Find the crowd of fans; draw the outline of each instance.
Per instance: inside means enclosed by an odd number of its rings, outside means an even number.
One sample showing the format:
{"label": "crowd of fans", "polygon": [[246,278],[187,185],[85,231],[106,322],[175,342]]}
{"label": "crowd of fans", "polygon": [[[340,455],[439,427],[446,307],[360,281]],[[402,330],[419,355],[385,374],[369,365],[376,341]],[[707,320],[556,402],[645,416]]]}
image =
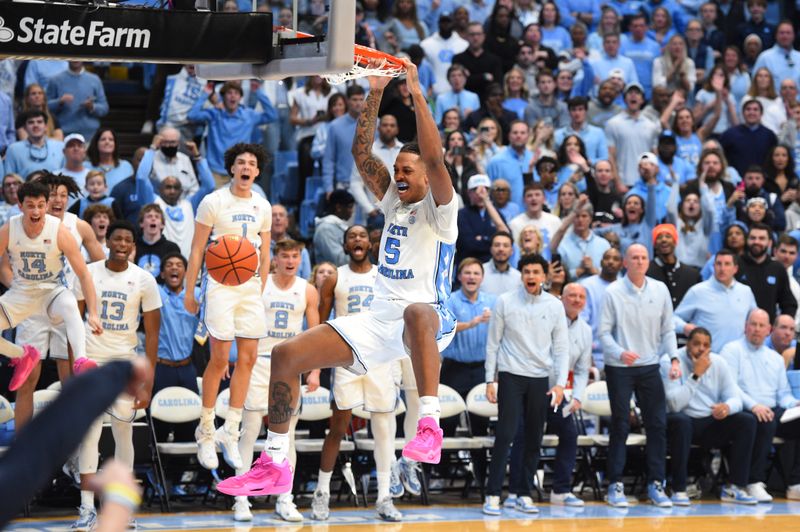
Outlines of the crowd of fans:
{"label": "crowd of fans", "polygon": [[[357,9],[356,42],[408,57],[418,66],[422,85],[441,129],[446,161],[463,208],[459,211],[455,290],[448,304],[460,323],[456,339],[443,354],[442,380],[463,394],[486,381],[523,397],[550,387],[508,381],[503,374],[565,382],[570,371],[575,395],[559,408],[577,411],[591,366],[605,373],[612,410],[608,472],[610,505],[627,505],[622,483],[631,395],[635,392],[646,431],[648,495],[657,505],[688,504],[686,470],[691,443],[730,447],[732,455],[724,499],[747,504],[771,499],[765,488],[772,438],[777,433],[796,443],[800,429],[778,422],[784,409],[796,406],[785,371],[800,367],[794,355],[800,291],[796,269],[800,231],[800,112],[797,2],[669,0],[652,1],[537,0],[361,0]],[[109,222],[121,217],[140,224],[134,262],[162,279],[164,304],[159,355],[162,383],[192,386],[189,346],[196,322],[179,304],[195,210],[202,197],[230,180],[223,161],[224,150],[238,142],[262,142],[270,153],[297,152],[297,188],[273,206],[273,241],[293,233],[307,187],[314,187],[321,206],[299,273],[319,287],[327,271],[348,262],[341,245],[345,230],[355,222],[368,225],[376,262],[383,219],[377,202],[354,167],[351,145],[368,86],[364,80],[334,88],[321,78],[216,83],[199,78],[192,64],[155,70],[153,82],[161,114],[147,110],[143,131],[157,133],[129,162],[120,157],[116,131],[101,125],[109,107],[100,78],[80,61],[0,61],[1,223],[17,212],[16,188],[36,171],[47,170],[73,177],[84,195],[72,199],[68,209],[88,221],[102,246]],[[416,138],[414,111],[406,80],[402,75],[386,89],[374,151],[390,170],[401,145]],[[500,416],[497,453],[505,453],[516,435],[534,442],[514,459],[533,467],[544,421],[567,441],[576,436],[545,411],[515,411]],[[323,33],[326,23],[324,2],[312,0],[301,6],[300,30]],[[566,468],[554,486],[554,501],[579,505],[568,489],[576,448],[564,448]],[[539,308],[563,304],[569,328],[537,324]],[[485,512],[497,513],[504,469],[491,472]],[[272,10],[280,24],[291,24],[290,2],[269,2],[258,9]],[[800,459],[788,477],[787,497],[800,499]],[[533,309],[504,322],[498,315],[528,303]],[[536,283],[549,297],[528,299],[520,291]],[[530,492],[529,479],[512,480],[520,497]],[[529,338],[540,326],[553,345]],[[278,181],[263,180],[261,194],[277,188]],[[266,174],[283,181],[287,175],[276,168]],[[227,0],[223,10],[245,8]],[[673,497],[663,494],[669,477]]]}

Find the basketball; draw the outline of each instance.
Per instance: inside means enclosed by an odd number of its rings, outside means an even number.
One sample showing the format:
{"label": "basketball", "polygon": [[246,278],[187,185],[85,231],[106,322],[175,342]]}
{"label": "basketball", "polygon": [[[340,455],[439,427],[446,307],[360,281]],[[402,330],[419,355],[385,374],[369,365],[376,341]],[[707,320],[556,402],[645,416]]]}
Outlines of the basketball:
{"label": "basketball", "polygon": [[208,246],[205,257],[207,269],[213,279],[222,284],[229,286],[238,286],[249,280],[256,272],[260,264],[256,250],[250,241],[239,235],[223,235]]}

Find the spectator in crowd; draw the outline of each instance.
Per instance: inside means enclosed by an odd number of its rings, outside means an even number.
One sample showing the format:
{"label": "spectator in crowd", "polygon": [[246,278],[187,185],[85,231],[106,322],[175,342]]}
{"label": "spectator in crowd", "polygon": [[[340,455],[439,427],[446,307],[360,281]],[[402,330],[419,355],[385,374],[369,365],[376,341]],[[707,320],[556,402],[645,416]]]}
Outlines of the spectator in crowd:
{"label": "spectator in crowd", "polygon": [[341,266],[347,263],[348,257],[342,246],[345,231],[349,226],[349,220],[353,215],[355,204],[355,198],[346,190],[335,190],[331,194],[327,202],[329,212],[326,216],[316,219],[313,240],[316,262],[330,261],[337,266]]}
{"label": "spectator in crowd", "polygon": [[[152,395],[169,386],[178,386],[198,393],[197,378],[197,371],[191,357],[196,329],[199,321],[198,316],[188,312],[183,304],[185,290],[184,281],[187,264],[186,258],[178,252],[166,253],[161,262],[159,275],[161,280],[159,289],[162,302],[160,322],[161,324],[158,343],[158,354]],[[194,423],[174,424],[154,420],[157,441],[166,441],[170,432],[175,432],[174,441],[191,441],[194,436]],[[201,290],[197,287],[191,287],[195,292],[195,297],[199,300]]]}
{"label": "spectator in crowd", "polygon": [[640,179],[630,186],[629,192],[645,197],[649,194],[649,189],[654,187],[656,199],[656,219],[661,220],[665,219],[668,213],[668,203],[671,193],[671,187],[659,180],[661,160],[652,152],[646,152],[639,155],[638,172]]}
{"label": "spectator in crowd", "polygon": [[555,79],[552,73],[545,70],[540,70],[536,77],[536,84],[538,91],[538,95],[531,99],[525,110],[525,122],[531,124],[541,119],[549,120],[554,128],[566,127],[570,121],[570,117],[566,104],[555,97],[555,92],[556,88]]}
{"label": "spectator in crowd", "polygon": [[202,99],[203,89],[207,84],[206,80],[196,75],[196,68],[194,64],[184,64],[178,73],[166,77],[165,93],[161,106],[157,127],[162,128],[168,126],[176,128],[185,139],[194,140],[198,135],[200,125],[189,120],[188,114],[198,99]]}
{"label": "spectator in crowd", "polygon": [[658,177],[658,181],[671,187],[675,184],[682,185],[695,177],[695,170],[693,165],[681,157],[676,157],[678,148],[676,138],[671,131],[665,131],[659,136],[657,149],[659,170]]}
{"label": "spectator in crowd", "polygon": [[780,127],[786,119],[786,110],[783,102],[774,86],[775,82],[772,74],[767,68],[763,67],[754,70],[753,81],[748,89],[747,94],[743,99],[743,104],[751,99],[755,99],[761,102],[763,111],[761,123],[777,135],[780,131]]}
{"label": "spectator in crowd", "polygon": [[797,439],[800,434],[800,421],[796,420],[785,424],[778,424],[785,409],[797,406],[800,401],[793,396],[787,378],[783,359],[778,353],[763,344],[770,332],[770,319],[767,310],[759,308],[751,311],[744,326],[744,336],[725,345],[720,353],[730,367],[739,387],[744,409],[752,414],[756,420],[756,432],[750,464],[749,482],[747,486],[748,494],[759,502],[772,502],[772,496],[766,491],[767,469],[768,459],[775,435],[786,438]]}
{"label": "spectator in crowd", "polygon": [[595,217],[604,216],[612,222],[621,218],[622,212],[622,196],[621,191],[626,189],[611,164],[608,160],[598,160],[595,164],[593,170],[585,179],[586,185],[586,193],[595,210]]}
{"label": "spectator in crowd", "polygon": [[670,294],[673,309],[678,307],[688,290],[702,280],[698,269],[692,266],[681,263],[676,256],[675,252],[679,239],[678,231],[674,225],[665,223],[655,227],[652,232],[654,255],[654,260],[650,263],[647,272],[648,277],[655,279],[665,284]]}
{"label": "spectator in crowd", "polygon": [[[549,266],[546,260],[539,255],[528,255],[519,260],[523,285],[498,297],[489,326],[485,368],[488,401],[498,403],[498,423],[487,485],[487,495],[483,510],[488,515],[500,515],[500,500],[509,447],[517,431],[520,417],[524,415],[525,445],[522,476],[523,488],[516,493],[516,509],[525,513],[539,512],[530,496],[537,465],[548,406],[557,408],[561,405],[569,371],[569,347],[568,328],[565,310],[557,298],[542,292]],[[535,317],[539,326],[532,328],[525,324]],[[553,372],[556,385],[549,387],[549,374]]]}
{"label": "spectator in crowd", "polygon": [[[89,206],[84,212],[82,218],[85,221],[91,226],[92,230],[106,257],[109,255],[109,250],[106,237],[108,228],[111,222],[117,219],[112,209],[101,203],[96,203]],[[91,257],[86,249],[82,247],[82,252],[87,263],[91,261]]]}
{"label": "spectator in crowd", "polygon": [[500,125],[502,135],[501,140],[504,144],[507,140],[511,124],[518,119],[517,114],[504,108],[503,103],[504,93],[502,87],[499,83],[491,83],[487,86],[484,98],[485,102],[481,107],[468,115],[463,122],[463,127],[473,135],[477,134],[480,122],[488,118],[492,119]]}
{"label": "spectator in crowd", "polygon": [[776,317],[769,335],[765,340],[764,344],[766,347],[775,351],[783,357],[785,362],[793,359],[797,341],[795,337],[795,320],[793,316],[785,315],[780,315]]}
{"label": "spectator in crowd", "polygon": [[791,78],[780,80],[779,94],[781,99],[781,103],[785,114],[786,120],[793,118],[791,108],[793,103],[798,102],[798,81]]}
{"label": "spectator in crowd", "polygon": [[766,178],[765,187],[769,193],[779,194],[782,205],[786,207],[796,199],[797,195],[797,190],[800,185],[795,169],[795,163],[791,151],[787,146],[779,144],[772,148],[769,153],[765,162],[765,168]]}
{"label": "spectator in crowd", "polygon": [[[22,111],[37,110],[45,112],[48,116],[47,125],[47,137],[57,140],[63,140],[64,134],[60,128],[57,120],[50,112],[47,103],[45,91],[39,84],[34,83],[25,87],[23,95],[22,106]],[[28,137],[24,127],[24,122],[20,120],[22,115],[18,115],[15,125],[18,140],[24,140]]]}
{"label": "spectator in crowd", "polygon": [[584,143],[587,156],[589,163],[608,159],[608,148],[606,138],[602,128],[592,125],[587,122],[587,116],[589,104],[589,100],[584,97],[576,97],[568,100],[567,105],[570,118],[570,123],[566,126],[560,128],[555,131],[555,142],[560,146],[569,135],[578,135]]}
{"label": "spectator in crowd", "polygon": [[[666,47],[671,37],[677,33],[673,25],[673,19],[671,11],[663,6],[659,6],[652,10],[651,17],[651,28],[648,32],[648,36],[657,42],[662,49]],[[629,4],[628,8],[632,10],[636,8]]]}
{"label": "spectator in crowd", "polygon": [[647,35],[647,16],[642,11],[632,16],[629,21],[629,34],[623,41],[620,48],[620,53],[633,61],[639,81],[644,88],[647,96],[652,95],[653,81],[653,63],[661,54],[661,46]]}
{"label": "spectator in crowd", "polygon": [[138,216],[139,225],[141,232],[136,241],[136,253],[134,261],[137,265],[158,279],[163,259],[168,253],[180,253],[180,249],[176,243],[168,240],[163,233],[165,228],[165,216],[161,207],[154,202],[143,207]]}
{"label": "spectator in crowd", "polygon": [[749,18],[746,22],[742,21],[738,28],[738,35],[736,40],[731,39],[729,42],[742,45],[746,37],[754,34],[760,38],[764,49],[771,48],[775,41],[775,37],[776,29],[775,25],[768,22],[765,17],[767,8],[767,0],[747,0],[747,13],[749,13]]}
{"label": "spectator in crowd", "polygon": [[600,20],[601,12],[601,2],[597,0],[563,0],[557,4],[559,9],[561,24],[566,27],[572,27],[576,22],[580,22],[590,28],[596,26]]}
{"label": "spectator in crowd", "polygon": [[509,263],[513,253],[513,238],[509,232],[498,232],[491,236],[490,246],[491,259],[483,264],[484,277],[481,287],[483,291],[498,296],[515,288],[518,284],[520,277],[520,272]]}
{"label": "spectator in crowd", "polygon": [[544,211],[545,197],[544,189],[541,183],[533,182],[525,186],[524,191],[524,197],[525,211],[510,221],[509,226],[512,232],[515,236],[519,236],[520,232],[525,226],[532,225],[541,231],[544,245],[549,247],[551,239],[561,225],[561,220],[556,216]]}
{"label": "spectator in crowd", "polygon": [[464,40],[454,29],[452,14],[443,11],[438,17],[438,31],[424,39],[420,44],[425,54],[425,58],[430,64],[433,70],[435,83],[433,89],[436,94],[445,92],[449,89],[447,72],[453,62],[454,56],[463,52],[469,47],[469,26],[467,30],[468,40]]}
{"label": "spectator in crowd", "polygon": [[[347,90],[347,112],[332,121],[328,127],[322,166],[323,187],[327,195],[336,189],[349,189],[350,180],[354,165],[351,149],[356,128],[356,121],[364,106],[365,91],[360,85],[351,85]],[[344,256],[343,250],[338,251]],[[346,261],[336,264],[344,264]]]}
{"label": "spectator in crowd", "polygon": [[521,210],[519,205],[511,201],[511,191],[510,184],[504,179],[497,179],[492,182],[491,194],[493,203],[497,209],[502,215],[505,220],[510,220],[517,216]]}
{"label": "spectator in crowd", "polygon": [[[411,96],[405,76],[402,75],[388,85],[379,112],[379,117],[389,113],[396,118],[398,125],[398,132],[397,137],[401,142],[406,143],[413,141],[416,136],[416,118],[414,112]],[[331,98],[337,97],[337,92]]]}
{"label": "spectator in crowd", "polygon": [[550,244],[551,250],[556,250],[561,257],[561,261],[571,279],[579,279],[598,274],[603,255],[610,246],[607,240],[592,231],[591,226],[595,211],[586,198],[577,202],[576,208],[563,219],[561,226],[554,236]]}
{"label": "spectator in crowd", "polygon": [[113,190],[115,186],[124,180],[134,175],[134,169],[130,162],[120,158],[116,135],[111,128],[100,127],[92,138],[86,153],[92,170],[102,171],[106,177],[107,183],[109,190]]}
{"label": "spectator in crowd", "polygon": [[771,228],[763,224],[758,223],[751,225],[747,240],[746,251],[739,261],[739,270],[736,279],[750,286],[754,294],[758,307],[766,312],[768,317],[767,326],[774,318],[778,309],[781,314],[795,315],[798,307],[797,302],[791,292],[786,271],[783,265],[769,257],[768,251],[773,241]]}
{"label": "spectator in crowd", "polygon": [[749,166],[761,164],[765,159],[770,149],[778,143],[775,133],[762,124],[763,105],[758,99],[752,99],[745,102],[742,109],[743,123],[732,127],[723,133],[720,139],[720,143],[725,153],[728,163],[736,169],[742,176]]}
{"label": "spectator in crowd", "polygon": [[[253,131],[257,126],[275,121],[277,117],[277,111],[261,88],[261,82],[252,79],[250,89],[255,95],[256,101],[262,105],[261,113],[240,103],[244,93],[240,83],[229,81],[223,84],[219,92],[222,99],[221,105],[204,108],[206,102],[210,100],[215,104],[216,96],[212,87],[207,85],[204,89],[205,98],[199,97],[187,114],[188,120],[207,125],[206,153],[209,165],[214,175],[217,188],[230,181],[229,170],[224,167],[224,153],[227,148],[237,143],[250,141]],[[185,194],[190,191],[184,186]]]}
{"label": "spectator in crowd", "polygon": [[396,36],[399,48],[404,49],[414,44],[418,44],[428,36],[428,30],[423,22],[419,20],[416,0],[399,0],[393,4],[392,9],[391,16],[384,27],[384,32],[390,31]]}
{"label": "spectator in crowd", "polygon": [[[773,249],[773,253],[774,259],[784,266],[786,270],[791,292],[795,299],[800,305],[800,284],[794,275],[794,266],[798,256],[798,240],[786,232],[778,237],[777,244]],[[797,323],[800,324],[800,319]]]}
{"label": "spectator in crowd", "polygon": [[85,210],[92,205],[101,204],[111,209],[117,219],[122,219],[122,214],[121,209],[115,205],[114,199],[108,195],[108,188],[106,182],[105,176],[102,172],[95,170],[91,170],[86,174],[85,194],[72,204],[68,211],[83,219]]}
{"label": "spectator in crowd", "polygon": [[600,270],[598,274],[582,279],[578,282],[586,289],[586,305],[580,316],[590,325],[592,331],[593,345],[592,343],[593,365],[601,370],[604,365],[603,353],[598,334],[603,301],[606,290],[610,284],[617,280],[623,264],[622,255],[617,248],[611,247],[604,252],[600,265]]}
{"label": "spectator in crowd", "polygon": [[475,163],[479,171],[485,173],[490,159],[499,153],[504,144],[502,127],[498,121],[491,117],[486,117],[480,120],[477,133],[469,143]]}
{"label": "spectator in crowd", "polygon": [[628,507],[621,476],[625,467],[626,441],[629,432],[631,396],[635,391],[647,434],[646,453],[646,469],[649,499],[656,506],[669,508],[673,504],[664,492],[666,448],[666,403],[663,384],[660,377],[659,360],[662,355],[668,356],[670,360],[676,357],[677,348],[672,317],[672,305],[669,291],[663,283],[646,277],[649,265],[648,249],[638,243],[626,249],[624,264],[627,271],[626,276],[608,286],[603,304],[599,333],[605,359],[605,369],[612,415],[608,459],[608,504],[615,507]]}
{"label": "spectator in crowd", "polygon": [[671,458],[672,502],[677,506],[690,506],[690,501],[686,492],[689,456],[692,444],[700,444],[704,450],[712,448],[728,448],[729,483],[722,488],[721,499],[725,502],[754,505],[757,501],[744,490],[748,482],[750,461],[755,434],[755,421],[752,415],[742,412],[742,404],[735,378],[724,359],[712,350],[712,334],[706,329],[699,327],[690,331],[687,345],[676,352],[682,370],[678,380],[671,375],[672,363],[664,357],[661,363],[662,379],[668,405],[667,428]]}
{"label": "spectator in crowd", "polygon": [[636,192],[629,193],[625,196],[622,207],[622,221],[605,227],[599,227],[594,230],[603,235],[616,234],[619,240],[621,250],[623,254],[631,244],[636,243],[643,245],[648,251],[652,250],[652,229],[657,225],[655,185],[649,185],[646,199]]}
{"label": "spectator in crowd", "polygon": [[659,125],[641,116],[641,110],[644,104],[644,91],[641,85],[637,83],[631,83],[625,86],[624,97],[626,109],[609,120],[605,128],[610,158],[615,161],[623,182],[629,186],[635,184],[638,173],[640,155],[645,152],[651,152],[656,145],[660,129]]}
{"label": "spectator in crowd", "polygon": [[[319,76],[310,76],[305,85],[292,91],[294,101],[291,106],[290,119],[291,124],[297,128],[295,133],[298,155],[298,178],[300,187],[305,188],[305,180],[314,174],[314,161],[311,155],[311,148],[314,137],[321,123],[325,121],[328,101],[331,94],[332,88],[328,82]],[[298,191],[298,196],[302,198],[302,194]]]}
{"label": "spectator in crowd", "polygon": [[450,88],[438,94],[435,103],[435,118],[437,122],[441,122],[444,111],[454,108],[459,111],[459,116],[463,119],[474,111],[480,108],[480,100],[477,94],[465,88],[468,73],[465,68],[461,65],[454,63],[447,69],[447,78]]}
{"label": "spectator in crowd", "polygon": [[10,173],[3,176],[2,183],[2,201],[0,204],[0,226],[4,225],[9,219],[12,216],[20,213],[19,202],[17,196],[17,191],[19,187],[23,182],[22,177],[17,174]]}
{"label": "spectator in crowd", "polygon": [[517,114],[517,118],[521,119],[524,118],[524,110],[528,103],[529,89],[526,83],[525,73],[519,66],[512,66],[504,76],[503,80],[504,96],[503,106],[504,108]]}
{"label": "spectator in crowd", "polygon": [[11,98],[4,93],[0,92],[0,154],[4,153],[7,147],[12,143],[16,141],[16,134],[14,116],[13,102]]}
{"label": "spectator in crowd", "polygon": [[[179,179],[181,186],[181,199],[189,199],[198,193],[200,186],[192,161],[188,155],[179,151],[182,140],[179,130],[169,126],[165,126],[154,139],[147,154],[143,158],[137,171],[148,177],[154,187],[158,187],[168,177],[173,177]],[[186,149],[195,159],[199,161],[199,152],[193,142],[189,141],[184,143]]]}
{"label": "spectator in crowd", "polygon": [[[540,254],[549,260],[551,256],[550,249],[544,246],[540,230],[531,224],[523,228],[516,241],[519,255],[534,254]],[[518,252],[515,248],[515,254]]]}
{"label": "spectator in crowd", "polygon": [[[278,204],[273,204],[272,208],[271,247],[271,253],[274,252],[274,243],[287,238],[294,239],[288,230],[290,223],[289,214],[285,206]],[[307,280],[312,279],[311,272],[311,263],[309,254],[307,248],[303,245],[300,255],[300,264],[298,268],[297,275],[302,278]]]}
{"label": "spectator in crowd", "polygon": [[486,171],[491,180],[504,179],[511,185],[511,201],[519,205],[523,205],[523,189],[525,181],[524,176],[531,173],[531,166],[535,155],[527,147],[530,134],[530,129],[524,120],[513,121],[510,127],[509,138],[509,145],[489,160]]}
{"label": "spectator in crowd", "polygon": [[553,1],[547,1],[542,4],[539,20],[542,36],[542,44],[550,48],[557,54],[572,47],[572,42],[569,32],[562,26],[558,7]]}
{"label": "spectator in crowd", "polygon": [[486,37],[482,24],[477,21],[472,21],[467,28],[468,42],[468,48],[452,57],[452,63],[459,64],[465,67],[468,73],[466,84],[466,89],[479,95],[486,95],[489,84],[496,83],[501,83],[503,75],[501,58],[484,48]]}
{"label": "spectator in crowd", "polygon": [[70,61],[68,69],[52,77],[47,87],[48,108],[58,118],[60,126],[66,134],[73,133],[79,133],[85,138],[92,138],[100,125],[99,119],[108,113],[109,108],[102,82],[98,76],[85,70],[83,62],[79,61]]}
{"label": "spectator in crowd", "polygon": [[58,60],[40,60],[30,60],[25,71],[24,86],[28,87],[33,84],[39,85],[46,92],[51,79],[67,70],[69,65],[68,61]]}
{"label": "spectator in crowd", "polygon": [[[86,150],[86,145],[84,137],[79,133],[72,133],[65,136],[63,149],[64,157],[64,166],[55,172],[72,177],[80,189],[84,189],[86,184],[86,177],[90,170],[85,164]],[[75,203],[77,198],[70,198],[70,205]]]}
{"label": "spectator in crowd", "polygon": [[609,79],[604,81],[599,85],[596,98],[592,98],[589,102],[587,114],[588,122],[592,125],[604,129],[608,121],[622,111],[622,107],[616,103],[618,93],[615,82]]}
{"label": "spectator in crowd", "polygon": [[713,277],[690,287],[674,312],[675,333],[689,336],[694,329],[700,327],[709,331],[711,336],[711,350],[718,354],[724,345],[740,336],[743,325],[749,312],[757,307],[755,298],[750,287],[737,281],[735,277],[739,269],[735,252],[728,249],[723,249],[715,254],[713,264]]}
{"label": "spectator in crowd", "polygon": [[638,84],[639,80],[634,62],[630,58],[620,55],[620,33],[606,33],[603,38],[603,54],[598,58],[590,60],[590,64],[595,74],[595,85],[610,78],[613,70],[620,70],[622,74],[622,80],[626,86],[634,83]]}
{"label": "spectator in crowd", "polygon": [[[555,130],[551,121],[546,119],[539,119],[532,127],[532,134],[527,144],[527,148],[533,155],[528,171],[532,172],[536,164],[544,157],[555,158],[557,157],[554,135]],[[532,176],[535,180],[536,176]]]}
{"label": "spectator in crowd", "polygon": [[[534,94],[539,91],[536,87],[536,75],[539,69],[535,60],[534,52],[532,46],[528,44],[521,43],[512,68],[518,68],[524,75],[525,84],[528,88],[529,92],[529,96]],[[523,111],[524,114],[524,106]]]}
{"label": "spectator in crowd", "polygon": [[752,76],[754,70],[754,66],[760,53],[764,50],[762,38],[755,34],[750,34],[745,38],[742,49],[743,53],[742,62]]}
{"label": "spectator in crowd", "polygon": [[730,92],[738,106],[746,94],[750,86],[751,82],[749,70],[744,63],[741,50],[737,46],[729,45],[724,49],[721,63],[730,82]]}
{"label": "spectator in crowd", "polygon": [[601,13],[599,22],[587,39],[587,43],[590,51],[596,53],[602,52],[603,39],[606,34],[613,33],[620,33],[621,29],[621,17],[616,10],[611,4],[607,3],[601,7]]}
{"label": "spectator in crowd", "polygon": [[491,185],[488,175],[476,174],[469,178],[467,186],[468,204],[458,211],[458,238],[456,244],[456,262],[460,264],[467,257],[475,257],[482,263],[490,259],[491,255],[490,249],[493,235],[499,231],[510,232],[502,216],[493,205],[489,192]]}
{"label": "spectator in crowd", "polygon": [[735,97],[730,92],[730,80],[722,64],[711,67],[702,87],[695,96],[695,105],[692,112],[695,119],[703,125],[696,131],[700,140],[704,140],[710,133],[721,134],[731,127],[739,123]]}
{"label": "spectator in crowd", "polygon": [[687,23],[685,30],[686,42],[685,40],[686,55],[687,59],[692,61],[695,68],[695,76],[697,81],[701,81],[705,79],[707,74],[714,65],[714,53],[710,47],[704,41],[702,24],[699,20],[693,19]]}
{"label": "spectator in crowd", "polygon": [[4,164],[6,173],[15,173],[24,177],[36,170],[47,170],[53,172],[64,166],[63,143],[58,140],[47,138],[47,114],[42,111],[33,110],[21,113],[20,120],[24,125],[27,138],[13,143],[7,148]]}
{"label": "spectator in crowd", "polygon": [[[775,231],[783,231],[786,225],[784,208],[779,195],[775,193],[770,193],[765,189],[766,179],[764,170],[759,166],[750,166],[744,174],[744,193],[741,198],[734,201],[732,205],[735,210],[737,219],[745,222],[762,221],[769,224]],[[754,220],[748,218],[752,214],[747,212],[753,199],[760,199],[766,212],[763,220]]]}
{"label": "spectator in crowd", "polygon": [[459,129],[447,131],[444,139],[443,146],[445,151],[444,158],[449,165],[448,169],[452,183],[458,197],[459,206],[469,205],[468,189],[467,185],[470,178],[481,172],[474,161],[475,154],[472,148],[468,145],[465,133]]}
{"label": "spectator in crowd", "polygon": [[700,192],[688,186],[681,197],[679,185],[674,184],[672,188],[672,194],[669,200],[669,211],[668,220],[677,228],[678,240],[676,244],[675,254],[681,262],[698,270],[704,266],[708,259],[711,247],[711,236],[716,231],[715,214],[715,206],[703,177],[700,177]]}

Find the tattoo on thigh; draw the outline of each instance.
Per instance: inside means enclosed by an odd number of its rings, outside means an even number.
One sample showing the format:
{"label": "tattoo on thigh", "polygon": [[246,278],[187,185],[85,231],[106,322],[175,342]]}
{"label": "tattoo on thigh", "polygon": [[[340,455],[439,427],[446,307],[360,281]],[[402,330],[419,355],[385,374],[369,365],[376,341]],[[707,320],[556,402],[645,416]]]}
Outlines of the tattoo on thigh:
{"label": "tattoo on thigh", "polygon": [[272,423],[284,423],[289,422],[292,414],[292,404],[293,400],[290,387],[286,382],[277,382],[272,385],[271,394],[269,401],[269,421]]}

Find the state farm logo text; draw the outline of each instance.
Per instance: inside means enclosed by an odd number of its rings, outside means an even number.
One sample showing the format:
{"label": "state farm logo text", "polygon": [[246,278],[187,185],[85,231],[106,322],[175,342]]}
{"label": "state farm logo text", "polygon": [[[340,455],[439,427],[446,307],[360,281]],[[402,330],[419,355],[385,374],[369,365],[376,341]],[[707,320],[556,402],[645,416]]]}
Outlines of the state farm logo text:
{"label": "state farm logo text", "polygon": [[103,21],[93,21],[89,23],[88,28],[78,25],[72,25],[71,21],[65,20],[59,24],[46,24],[43,19],[35,19],[31,17],[25,17],[20,20],[18,32],[4,26],[4,21],[0,17],[0,42],[8,42],[13,40],[16,32],[16,42],[25,44],[29,43],[40,44],[70,46],[92,46],[122,48],[149,48],[151,34],[150,30],[145,29],[118,27],[107,27]]}

